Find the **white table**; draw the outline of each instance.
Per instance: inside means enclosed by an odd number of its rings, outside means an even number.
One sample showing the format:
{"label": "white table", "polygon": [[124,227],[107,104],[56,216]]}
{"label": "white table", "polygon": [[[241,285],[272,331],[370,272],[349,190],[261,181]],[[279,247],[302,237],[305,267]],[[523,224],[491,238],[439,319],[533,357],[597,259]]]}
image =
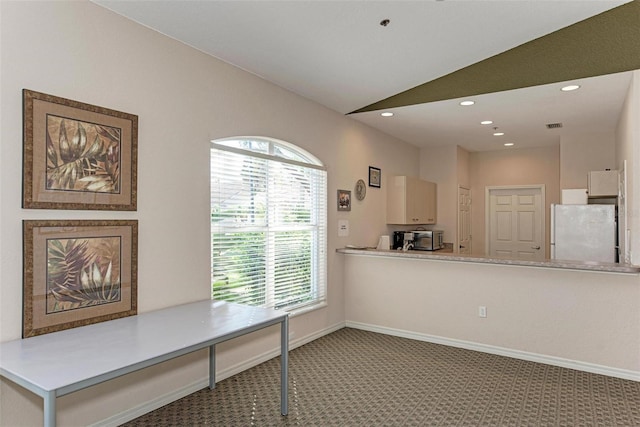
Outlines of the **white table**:
{"label": "white table", "polygon": [[110,321],[19,340],[0,343],[0,375],[44,398],[44,426],[51,427],[56,425],[56,398],[146,367],[198,350],[209,347],[209,388],[215,388],[215,344],[276,324],[281,324],[281,414],[288,415],[288,313],[275,310],[207,300],[168,308]]}

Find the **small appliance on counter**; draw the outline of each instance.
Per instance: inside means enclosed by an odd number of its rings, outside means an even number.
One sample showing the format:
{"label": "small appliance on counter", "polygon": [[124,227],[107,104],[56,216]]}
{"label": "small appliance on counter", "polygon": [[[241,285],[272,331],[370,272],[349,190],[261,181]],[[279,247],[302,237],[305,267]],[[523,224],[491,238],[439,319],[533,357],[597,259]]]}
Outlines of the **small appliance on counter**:
{"label": "small appliance on counter", "polygon": [[390,248],[390,240],[388,235],[381,235],[379,239],[376,249],[379,250],[389,250]]}
{"label": "small appliance on counter", "polygon": [[393,234],[393,244],[392,249],[397,250],[408,250],[413,248],[413,232],[409,231],[395,231]]}
{"label": "small appliance on counter", "polygon": [[405,232],[403,231],[395,231],[393,232],[392,241],[392,249],[394,250],[403,249],[404,237]]}
{"label": "small appliance on counter", "polygon": [[429,231],[413,231],[413,250],[432,251],[438,250],[444,248],[443,234],[443,230],[433,230]]}
{"label": "small appliance on counter", "polygon": [[392,248],[395,250],[405,250],[409,249],[425,251],[433,251],[445,248],[444,247],[443,234],[443,230],[421,230],[419,231],[397,231],[393,233],[393,244]]}

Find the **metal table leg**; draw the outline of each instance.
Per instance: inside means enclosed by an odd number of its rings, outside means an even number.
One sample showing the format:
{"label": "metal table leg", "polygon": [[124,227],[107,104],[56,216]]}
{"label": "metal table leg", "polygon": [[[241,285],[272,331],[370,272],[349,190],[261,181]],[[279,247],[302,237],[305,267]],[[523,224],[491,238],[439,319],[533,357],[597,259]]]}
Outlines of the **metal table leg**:
{"label": "metal table leg", "polygon": [[215,344],[214,344],[209,347],[209,387],[210,389],[214,389],[216,384],[215,377],[216,373],[215,368],[216,370],[215,363]]}
{"label": "metal table leg", "polygon": [[44,401],[44,423],[43,423],[45,427],[56,427],[56,391],[50,391],[43,397]]}

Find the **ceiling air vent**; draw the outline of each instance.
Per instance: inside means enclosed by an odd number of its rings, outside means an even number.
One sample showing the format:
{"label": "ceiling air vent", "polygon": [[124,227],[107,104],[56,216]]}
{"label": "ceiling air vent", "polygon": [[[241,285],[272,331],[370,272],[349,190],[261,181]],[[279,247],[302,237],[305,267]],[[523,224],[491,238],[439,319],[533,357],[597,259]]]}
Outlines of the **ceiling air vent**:
{"label": "ceiling air vent", "polygon": [[563,124],[561,123],[550,123],[545,126],[549,129],[553,129],[562,128],[563,126]]}

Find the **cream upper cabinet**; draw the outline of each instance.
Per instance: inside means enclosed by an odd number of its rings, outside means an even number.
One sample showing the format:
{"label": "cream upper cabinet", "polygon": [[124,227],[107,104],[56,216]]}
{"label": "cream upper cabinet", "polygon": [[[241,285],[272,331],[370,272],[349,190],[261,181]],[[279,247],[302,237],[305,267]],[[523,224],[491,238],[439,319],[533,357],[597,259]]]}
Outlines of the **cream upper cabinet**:
{"label": "cream upper cabinet", "polygon": [[387,224],[394,224],[411,225],[426,224],[435,224],[437,207],[436,200],[436,184],[413,177],[403,176],[393,176],[389,182],[387,193]]}
{"label": "cream upper cabinet", "polygon": [[436,183],[431,182],[427,181],[420,181],[423,183],[424,189],[426,195],[425,200],[425,211],[426,224],[435,224],[437,219],[437,188]]}
{"label": "cream upper cabinet", "polygon": [[618,195],[618,190],[619,172],[616,170],[607,170],[603,171],[592,171],[588,173],[588,197],[614,197]]}

